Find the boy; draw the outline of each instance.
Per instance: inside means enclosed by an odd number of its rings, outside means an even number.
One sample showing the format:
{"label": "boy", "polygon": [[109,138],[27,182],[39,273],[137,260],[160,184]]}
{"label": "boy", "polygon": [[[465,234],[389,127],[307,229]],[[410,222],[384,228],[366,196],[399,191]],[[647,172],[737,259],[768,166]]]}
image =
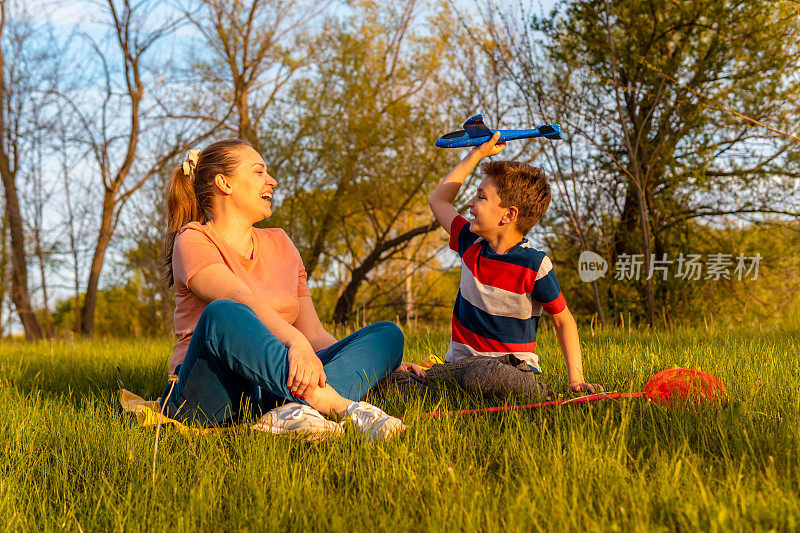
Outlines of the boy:
{"label": "boy", "polygon": [[509,354],[526,363],[534,373],[541,373],[538,357],[534,352],[537,326],[543,309],[547,311],[553,322],[567,367],[570,388],[575,391],[603,392],[602,386],[585,382],[576,323],[561,294],[551,262],[545,253],[532,247],[524,237],[543,216],[551,200],[550,189],[543,171],[525,164],[511,161],[495,161],[484,163],[482,167],[485,178],[479,186],[476,195],[468,203],[471,220],[467,221],[454,209],[453,202],[465,179],[481,159],[499,154],[505,148],[505,143],[496,143],[501,133],[497,132],[489,141],[473,149],[444,179],[430,197],[429,204],[435,217],[450,236],[450,247],[462,257],[462,274],[452,320],[452,339],[444,361],[452,363],[469,356],[488,356],[501,357]]}

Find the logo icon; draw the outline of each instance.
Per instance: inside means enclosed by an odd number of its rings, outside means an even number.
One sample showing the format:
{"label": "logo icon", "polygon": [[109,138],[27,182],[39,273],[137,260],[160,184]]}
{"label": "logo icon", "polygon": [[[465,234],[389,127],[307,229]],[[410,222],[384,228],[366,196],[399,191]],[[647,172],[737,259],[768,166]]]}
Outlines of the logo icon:
{"label": "logo icon", "polygon": [[579,255],[578,268],[579,276],[582,281],[588,283],[605,276],[608,270],[608,262],[601,256],[591,251],[584,251]]}

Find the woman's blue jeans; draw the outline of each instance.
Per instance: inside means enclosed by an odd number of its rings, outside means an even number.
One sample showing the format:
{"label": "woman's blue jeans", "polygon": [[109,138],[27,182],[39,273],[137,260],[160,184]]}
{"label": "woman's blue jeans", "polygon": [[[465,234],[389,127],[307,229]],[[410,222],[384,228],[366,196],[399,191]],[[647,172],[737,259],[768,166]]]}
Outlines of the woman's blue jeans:
{"label": "woman's blue jeans", "polygon": [[[192,335],[186,356],[177,371],[178,380],[166,403],[165,414],[180,421],[195,421],[205,425],[218,425],[237,421],[247,414],[256,415],[288,401],[306,403],[293,397],[286,384],[289,367],[287,358],[288,348],[267,328],[250,307],[232,300],[220,299],[209,303],[202,314]],[[403,333],[397,325],[385,321],[369,325],[316,354],[322,362],[328,383],[342,396],[357,401],[372,387],[396,369],[400,365],[404,343]],[[162,397],[162,405],[169,391],[167,386]]]}

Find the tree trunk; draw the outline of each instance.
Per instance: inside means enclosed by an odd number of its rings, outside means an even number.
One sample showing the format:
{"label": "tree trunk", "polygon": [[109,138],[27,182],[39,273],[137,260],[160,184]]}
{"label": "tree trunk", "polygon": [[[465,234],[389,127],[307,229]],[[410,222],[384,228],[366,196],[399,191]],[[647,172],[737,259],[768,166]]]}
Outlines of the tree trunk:
{"label": "tree trunk", "polygon": [[601,326],[605,326],[605,319],[600,296],[599,291],[596,280],[592,280],[591,284],[593,291],[593,295],[594,301],[598,314],[598,321]]}
{"label": "tree trunk", "polygon": [[98,291],[99,280],[104,261],[105,255],[113,233],[112,223],[114,214],[115,204],[112,191],[105,191],[101,221],[97,242],[92,260],[85,297],[81,313],[82,333],[87,336],[91,337],[93,333],[94,316]]}
{"label": "tree trunk", "polygon": [[82,331],[81,324],[80,289],[80,275],[79,254],[78,245],[75,233],[75,217],[70,198],[69,187],[68,180],[65,179],[65,191],[68,214],[68,223],[70,247],[70,253],[73,263],[72,267],[74,280],[73,286],[74,294],[74,321],[73,330],[76,334]]}
{"label": "tree trunk", "polygon": [[[8,286],[6,282],[8,271],[8,219],[7,214],[4,214],[0,228],[0,303],[6,300]],[[0,338],[4,333],[5,321],[2,312],[2,307],[0,304]]]}
{"label": "tree trunk", "polygon": [[636,190],[639,195],[640,207],[640,217],[643,241],[644,263],[645,272],[644,274],[646,279],[645,284],[648,324],[650,328],[655,328],[654,307],[654,283],[652,277],[648,276],[651,264],[651,241],[649,217],[647,202],[643,192]]}
{"label": "tree trunk", "polygon": [[74,330],[77,334],[82,331],[81,311],[82,311],[80,304],[80,292],[79,269],[77,250],[75,250],[73,254],[74,267],[73,271],[74,275],[74,303],[75,309],[74,308],[75,317]]}
{"label": "tree trunk", "polygon": [[253,129],[250,117],[248,98],[248,87],[244,86],[242,82],[236,82],[235,95],[238,123],[237,127],[239,137],[248,141],[258,153],[262,153],[263,148],[257,137],[256,133]]}
{"label": "tree trunk", "polygon": [[[0,173],[3,182],[6,204],[6,209],[11,237],[12,287],[12,300],[19,315],[27,340],[34,340],[42,338],[42,330],[38,319],[31,306],[27,284],[27,261],[24,242],[24,232],[16,185],[16,170],[12,169],[9,154],[9,142],[16,142],[7,133],[8,127],[6,111],[8,107],[4,57],[2,49],[0,49],[0,132],[2,147],[0,151]],[[0,25],[0,38],[5,21],[5,4],[2,8],[2,25]]]}
{"label": "tree trunk", "polygon": [[[366,278],[369,268],[363,268],[364,262],[360,267],[354,271],[351,279],[340,296],[337,300],[333,315],[333,322],[337,324],[343,324],[349,321],[353,311],[353,306],[355,302],[355,297],[361,285]],[[374,260],[371,262],[374,264]]]}
{"label": "tree trunk", "polygon": [[371,270],[385,259],[384,253],[409,241],[415,237],[429,232],[438,227],[438,223],[433,223],[415,228],[393,239],[386,241],[379,241],[373,249],[364,259],[358,267],[353,271],[349,282],[337,300],[333,314],[334,323],[341,324],[345,323],[350,319],[358,290]]}
{"label": "tree trunk", "polygon": [[641,232],[642,243],[641,250],[643,257],[643,270],[642,275],[645,279],[643,288],[646,314],[648,324],[651,328],[655,326],[654,311],[654,286],[653,279],[647,279],[651,263],[651,256],[652,250],[648,203],[646,197],[646,191],[641,191],[636,182],[641,183],[641,173],[638,169],[638,162],[633,156],[633,150],[628,152],[633,160],[633,178],[629,183],[624,202],[622,217],[615,240],[615,251],[618,256],[623,253],[631,253],[636,252],[635,247],[631,246],[630,237],[637,229]]}
{"label": "tree trunk", "polygon": [[638,222],[637,218],[639,213],[639,200],[634,190],[635,186],[629,183],[627,189],[623,206],[620,223],[615,233],[614,240],[614,249],[616,256],[626,253],[630,253],[636,250],[629,243],[630,236],[637,230]]}
{"label": "tree trunk", "polygon": [[414,268],[413,269],[413,264],[410,259],[407,259],[404,275],[405,275],[403,297],[404,295],[404,303],[405,319],[407,327],[416,319],[415,300],[413,289],[412,277]]}
{"label": "tree trunk", "polygon": [[[624,69],[620,69],[619,75],[614,41],[610,23],[611,5],[610,0],[604,0],[605,8],[605,14],[604,23],[607,35],[613,76],[614,91],[619,122],[622,129],[622,137],[627,150],[632,172],[629,174],[630,182],[627,194],[630,195],[630,184],[634,186],[639,209],[643,246],[645,274],[649,271],[651,247],[647,198],[647,171],[642,175],[639,155],[646,151],[646,143],[642,134],[644,126],[637,115],[632,93],[621,94],[619,86],[628,86],[627,74]],[[645,281],[646,302],[648,323],[650,327],[654,328],[654,303],[653,282],[651,278]],[[633,129],[630,133],[627,126],[626,113],[632,124]],[[620,83],[620,75],[624,81]],[[626,196],[626,209],[628,201]]]}
{"label": "tree trunk", "polygon": [[24,241],[24,233],[18,200],[17,191],[14,176],[11,175],[6,154],[2,153],[0,157],[0,171],[4,187],[6,206],[11,236],[12,290],[12,300],[19,315],[25,333],[26,341],[41,339],[43,335],[39,320],[32,308],[27,285],[27,265]]}

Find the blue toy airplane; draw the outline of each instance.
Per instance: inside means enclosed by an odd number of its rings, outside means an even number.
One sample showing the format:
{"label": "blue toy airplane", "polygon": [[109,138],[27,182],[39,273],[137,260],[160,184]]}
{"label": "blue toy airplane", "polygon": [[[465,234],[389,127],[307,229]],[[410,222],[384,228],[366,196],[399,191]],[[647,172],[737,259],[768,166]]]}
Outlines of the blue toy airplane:
{"label": "blue toy airplane", "polygon": [[434,144],[439,148],[457,148],[481,145],[490,139],[498,131],[502,132],[497,143],[511,140],[543,137],[549,139],[561,139],[560,126],[556,124],[546,124],[533,129],[521,130],[491,130],[484,124],[482,115],[478,114],[468,119],[464,124],[464,130],[460,130],[449,133],[439,138]]}

